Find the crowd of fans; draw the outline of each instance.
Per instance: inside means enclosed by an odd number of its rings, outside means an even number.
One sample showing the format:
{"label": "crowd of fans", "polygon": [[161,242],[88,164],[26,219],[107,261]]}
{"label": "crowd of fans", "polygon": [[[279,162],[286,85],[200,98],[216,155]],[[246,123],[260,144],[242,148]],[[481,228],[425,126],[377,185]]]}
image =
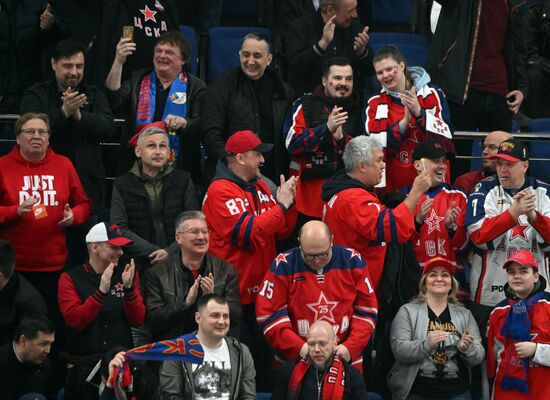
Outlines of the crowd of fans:
{"label": "crowd of fans", "polygon": [[[530,175],[527,145],[511,135],[513,117],[546,117],[548,1],[528,7],[524,2],[442,1],[426,67],[409,65],[397,47],[388,44],[375,53],[369,45],[369,29],[357,17],[357,0],[284,1],[281,6],[285,75],[272,68],[273,52],[270,41],[259,32],[244,35],[239,53],[240,65],[207,84],[188,69],[191,45],[178,31],[180,11],[174,0],[122,1],[90,8],[61,1],[0,2],[0,113],[21,114],[14,126],[16,145],[0,161],[0,383],[3,399],[52,399],[62,387],[66,399],[254,399],[259,391],[273,393],[273,399],[366,399],[368,390],[393,399],[541,399],[550,396],[550,349],[546,254],[550,241],[550,185]],[[454,130],[485,130],[481,170],[469,171],[454,162],[455,155],[470,151],[452,140]],[[115,138],[114,114],[126,117],[117,159],[118,174],[107,199],[105,167],[99,143]],[[200,31],[219,22],[221,1],[202,2]],[[202,364],[171,358],[173,352],[201,344]],[[149,353],[155,342],[169,348],[147,362],[132,359],[131,353]],[[365,96],[365,81],[377,79],[381,91]]]}

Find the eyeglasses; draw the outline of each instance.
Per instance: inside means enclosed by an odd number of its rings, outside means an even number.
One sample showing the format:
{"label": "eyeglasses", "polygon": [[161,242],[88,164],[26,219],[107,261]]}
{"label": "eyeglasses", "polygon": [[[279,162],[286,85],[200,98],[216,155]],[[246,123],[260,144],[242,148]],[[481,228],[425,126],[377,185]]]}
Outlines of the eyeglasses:
{"label": "eyeglasses", "polygon": [[48,133],[49,133],[47,129],[39,129],[32,128],[28,128],[21,130],[21,134],[22,133],[27,136],[34,136],[35,133],[38,133],[40,137],[41,136],[43,137],[48,135]]}
{"label": "eyeglasses", "polygon": [[326,259],[330,256],[330,252],[332,245],[331,246],[326,252],[314,254],[308,253],[306,253],[300,248],[302,256],[305,260],[309,261],[318,260],[322,260]]}
{"label": "eyeglasses", "polygon": [[196,237],[197,237],[201,234],[205,236],[208,236],[210,232],[210,230],[206,228],[200,229],[202,228],[191,228],[193,229],[188,229],[190,230],[176,232],[177,234],[181,234],[188,233]]}

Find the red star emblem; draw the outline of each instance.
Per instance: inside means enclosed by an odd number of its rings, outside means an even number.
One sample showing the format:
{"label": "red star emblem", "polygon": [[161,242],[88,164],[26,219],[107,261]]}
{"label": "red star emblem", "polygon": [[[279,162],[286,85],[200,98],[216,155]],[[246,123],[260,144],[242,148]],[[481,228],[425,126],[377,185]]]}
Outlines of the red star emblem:
{"label": "red star emblem", "polygon": [[531,225],[527,224],[524,225],[520,222],[512,228],[510,240],[512,240],[517,237],[522,239],[528,242],[528,238],[526,232],[530,227],[530,226]]}
{"label": "red star emblem", "polygon": [[123,291],[123,284],[121,283],[117,283],[115,286],[115,290],[118,291]]}
{"label": "red star emblem", "polygon": [[440,232],[441,232],[440,225],[441,221],[443,221],[445,217],[439,217],[436,213],[434,209],[432,208],[430,216],[425,221],[426,224],[428,224],[428,234],[429,234],[436,230]]}
{"label": "red star emblem", "polygon": [[281,253],[277,255],[275,259],[276,265],[277,268],[280,262],[284,262],[287,263],[287,259],[285,258],[290,254],[288,253]]}
{"label": "red star emblem", "polygon": [[150,21],[157,22],[155,18],[157,11],[150,10],[148,6],[146,4],[144,10],[140,9],[140,12],[144,15],[145,19],[145,22]]}
{"label": "red star emblem", "polygon": [[357,258],[361,259],[361,254],[356,250],[351,248],[347,248],[348,252],[349,250],[351,254],[350,256],[350,260],[354,257],[359,257]]}
{"label": "red star emblem", "polygon": [[442,121],[438,119],[437,119],[435,123],[437,124],[435,125],[442,126],[443,125]]}
{"label": "red star emblem", "polygon": [[315,314],[315,321],[320,320],[325,320],[330,322],[335,323],[333,312],[334,308],[338,305],[339,301],[328,301],[323,292],[322,291],[316,303],[310,303],[306,304],[308,308],[312,310]]}

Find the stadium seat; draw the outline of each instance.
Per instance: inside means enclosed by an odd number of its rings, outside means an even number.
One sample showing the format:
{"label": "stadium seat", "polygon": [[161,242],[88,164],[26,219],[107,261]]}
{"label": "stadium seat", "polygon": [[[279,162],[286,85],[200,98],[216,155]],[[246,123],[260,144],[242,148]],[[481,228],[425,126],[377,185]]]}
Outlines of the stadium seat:
{"label": "stadium seat", "polygon": [[476,157],[481,157],[482,155],[483,149],[483,145],[481,140],[476,140],[472,142],[472,150],[471,155],[472,157],[470,165],[470,170],[473,171],[482,168],[482,162],[481,158],[473,158]]}
{"label": "stadium seat", "polygon": [[271,393],[265,393],[259,392],[261,393],[257,393],[257,400],[270,400],[272,395]]}
{"label": "stadium seat", "polygon": [[[548,167],[548,161],[530,161],[529,175],[543,180],[550,183],[550,170]],[[550,158],[550,141],[530,141],[529,146],[530,158]],[[530,130],[533,132],[540,132],[542,135],[550,137],[550,118],[540,118],[538,119],[532,119],[530,125]]]}
{"label": "stadium seat", "polygon": [[192,47],[191,53],[188,61],[190,65],[191,71],[192,74],[197,75],[197,71],[199,44],[198,45],[197,35],[196,31],[191,26],[181,25],[180,28],[180,33],[191,43]]}
{"label": "stadium seat", "polygon": [[428,55],[428,44],[426,38],[423,36],[418,34],[396,33],[374,32],[369,34],[369,44],[375,53],[381,49],[384,45],[393,45],[398,48],[406,60],[408,66],[426,66]]}
{"label": "stadium seat", "polygon": [[258,27],[216,27],[209,30],[208,60],[207,73],[207,82],[211,82],[224,72],[232,68],[239,66],[239,52],[244,36],[249,33],[256,32],[266,35],[272,44],[272,35],[269,29]]}
{"label": "stadium seat", "polygon": [[368,399],[371,400],[383,400],[382,396],[380,394],[373,392],[368,392]]}

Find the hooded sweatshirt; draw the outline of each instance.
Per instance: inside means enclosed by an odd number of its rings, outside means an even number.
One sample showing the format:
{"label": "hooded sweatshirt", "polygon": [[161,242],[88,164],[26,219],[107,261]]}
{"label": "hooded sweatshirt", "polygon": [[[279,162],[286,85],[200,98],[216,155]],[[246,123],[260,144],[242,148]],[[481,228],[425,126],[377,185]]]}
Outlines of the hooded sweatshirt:
{"label": "hooded sweatshirt", "polygon": [[[80,225],[88,219],[91,211],[91,203],[86,194],[75,170],[69,159],[55,153],[49,147],[43,160],[36,162],[27,161],[20,154],[19,147],[15,146],[10,153],[0,158],[0,238],[11,241],[16,253],[16,271],[50,272],[62,270],[67,257],[65,229],[57,225],[63,218],[65,204],[71,207],[74,219],[73,225]],[[20,217],[17,210],[20,204],[32,195],[40,200],[35,204],[44,206],[45,211],[33,210]]]}
{"label": "hooded sweatshirt", "polygon": [[260,289],[260,285],[263,278],[276,254],[275,242],[289,235],[295,227],[297,214],[295,207],[285,210],[283,206],[275,200],[265,181],[255,179],[247,182],[238,177],[223,161],[219,161],[214,179],[207,192],[203,205],[203,211],[206,216],[210,234],[209,252],[219,258],[232,264],[238,272],[240,289],[241,301],[243,305],[255,302],[255,298]]}
{"label": "hooded sweatshirt", "polygon": [[330,228],[334,236],[334,243],[356,249],[366,261],[375,291],[381,281],[386,250],[386,243],[406,243],[414,232],[414,216],[403,202],[394,209],[383,206],[373,191],[361,182],[348,175],[344,170],[342,170],[324,183],[322,197],[325,204],[323,220]]}
{"label": "hooded sweatshirt", "polygon": [[[365,112],[366,116],[365,131],[379,141],[385,150],[385,158],[387,165],[386,171],[380,186],[386,187],[388,191],[397,190],[413,182],[417,174],[413,166],[412,151],[418,143],[430,139],[440,141],[446,146],[447,150],[454,153],[454,147],[451,142],[452,136],[450,114],[446,99],[441,89],[430,83],[430,77],[422,67],[408,67],[421,110],[421,114],[417,119],[413,116],[404,131],[400,131],[399,123],[404,117],[405,109],[399,97],[399,93],[391,91],[383,87],[379,94],[370,98]],[[446,180],[448,183],[449,175]]]}

